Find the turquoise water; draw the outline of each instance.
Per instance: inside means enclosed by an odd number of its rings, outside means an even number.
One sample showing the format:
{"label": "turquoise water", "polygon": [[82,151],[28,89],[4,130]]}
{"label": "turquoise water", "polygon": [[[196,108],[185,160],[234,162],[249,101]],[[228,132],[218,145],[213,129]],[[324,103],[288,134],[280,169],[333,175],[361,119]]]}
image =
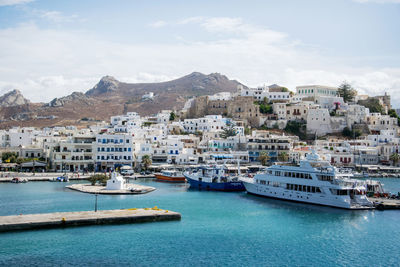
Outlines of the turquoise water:
{"label": "turquoise water", "polygon": [[[156,191],[144,195],[116,196],[98,196],[99,209],[110,209],[157,206],[161,208],[181,212],[182,221],[121,225],[94,226],[6,233],[0,233],[0,265],[15,266],[34,265],[38,266],[61,265],[122,265],[151,266],[158,265],[185,266],[189,265],[198,266],[280,266],[284,265],[309,266],[367,266],[398,266],[400,257],[400,211],[350,211],[262,198],[241,193],[201,192],[189,190],[184,186],[156,182],[152,180],[142,180],[140,183],[157,187]],[[0,184],[0,215],[6,215],[63,211],[93,210],[94,206],[94,196],[65,189],[66,183],[32,182],[25,184]],[[392,179],[382,179],[389,191],[400,191],[400,180]]]}

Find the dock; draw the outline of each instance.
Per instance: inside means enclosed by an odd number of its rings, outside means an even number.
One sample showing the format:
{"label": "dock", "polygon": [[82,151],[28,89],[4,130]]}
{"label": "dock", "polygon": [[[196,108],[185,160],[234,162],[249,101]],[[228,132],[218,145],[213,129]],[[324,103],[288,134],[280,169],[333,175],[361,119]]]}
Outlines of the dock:
{"label": "dock", "polygon": [[51,228],[59,228],[75,226],[112,224],[119,224],[138,223],[180,220],[181,218],[181,214],[176,212],[155,208],[135,209],[105,210],[91,211],[69,212],[46,213],[42,214],[13,215],[11,216],[0,216],[0,232],[27,230]]}
{"label": "dock", "polygon": [[153,187],[136,184],[126,184],[126,189],[116,190],[106,190],[106,186],[97,185],[85,184],[73,184],[71,185],[66,186],[66,188],[77,191],[85,193],[94,194],[115,195],[139,194],[143,194],[151,192],[157,189]]}
{"label": "dock", "polygon": [[373,202],[376,209],[381,210],[389,210],[400,209],[400,200],[395,199],[381,198],[369,197],[368,199]]}
{"label": "dock", "polygon": [[[13,178],[17,177],[26,179],[28,182],[33,181],[49,181],[50,179],[54,179],[61,176],[62,175],[44,175],[41,174],[37,175],[33,175],[29,176],[23,175],[16,175],[5,177],[0,177],[0,183],[10,183]],[[70,180],[86,180],[90,177],[87,175],[79,176],[72,176],[72,175],[67,178]]]}

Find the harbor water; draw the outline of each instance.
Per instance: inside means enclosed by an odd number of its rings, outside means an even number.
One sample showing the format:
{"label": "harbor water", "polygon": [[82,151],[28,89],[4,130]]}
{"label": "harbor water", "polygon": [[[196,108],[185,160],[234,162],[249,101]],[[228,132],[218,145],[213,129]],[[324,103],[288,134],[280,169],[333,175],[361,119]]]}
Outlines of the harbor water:
{"label": "harbor water", "polygon": [[[118,225],[91,226],[43,230],[0,233],[0,266],[17,266],[83,265],[95,266],[113,265],[160,266],[280,266],[284,265],[299,266],[381,266],[398,266],[400,257],[399,241],[400,237],[400,210],[380,211],[352,211],[269,199],[248,195],[244,192],[237,193],[209,192],[189,190],[187,185],[161,183],[150,179],[134,181],[141,184],[156,187],[156,191],[142,195],[126,195],[120,196],[98,195],[98,209],[113,209],[155,207],[176,211],[182,214],[182,221]],[[16,184],[6,183],[0,184],[0,215],[8,215],[70,211],[94,210],[95,196],[70,190],[64,187],[72,183],[29,182],[25,184]],[[381,179],[388,191],[395,192],[400,191],[400,179]]]}

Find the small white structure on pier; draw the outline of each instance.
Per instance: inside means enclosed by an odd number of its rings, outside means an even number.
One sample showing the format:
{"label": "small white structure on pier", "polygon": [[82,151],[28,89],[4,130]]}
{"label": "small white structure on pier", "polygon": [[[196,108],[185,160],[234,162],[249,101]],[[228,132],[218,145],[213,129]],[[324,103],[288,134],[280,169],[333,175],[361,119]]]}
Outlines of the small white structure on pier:
{"label": "small white structure on pier", "polygon": [[123,177],[124,176],[117,175],[117,173],[116,172],[112,172],[111,177],[112,178],[108,180],[107,183],[105,190],[121,190],[126,189],[126,183]]}

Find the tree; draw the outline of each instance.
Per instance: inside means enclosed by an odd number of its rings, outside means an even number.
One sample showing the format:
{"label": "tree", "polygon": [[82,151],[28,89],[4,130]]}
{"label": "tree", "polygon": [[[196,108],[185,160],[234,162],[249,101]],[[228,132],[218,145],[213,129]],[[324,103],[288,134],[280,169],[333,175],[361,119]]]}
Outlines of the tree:
{"label": "tree", "polygon": [[397,153],[392,153],[394,154],[390,155],[389,159],[394,163],[392,164],[396,166],[397,164],[400,160],[400,155]]}
{"label": "tree", "polygon": [[259,106],[260,113],[267,114],[272,114],[273,112],[273,110],[272,105],[266,104],[260,104],[260,108]]}
{"label": "tree", "polygon": [[224,128],[222,134],[221,132],[221,137],[225,139],[231,136],[235,136],[237,134],[235,129],[234,129],[232,125],[228,128]]}
{"label": "tree", "polygon": [[306,124],[301,122],[293,121],[288,121],[284,130],[289,133],[299,136],[300,139],[305,140],[307,136],[306,135],[304,129]]}
{"label": "tree", "polygon": [[170,113],[169,121],[174,121],[176,117],[176,114],[173,112]]}
{"label": "tree", "polygon": [[2,153],[2,161],[5,162],[9,162],[13,163],[15,162],[17,157],[17,153],[15,152],[6,152]]}
{"label": "tree", "polygon": [[265,166],[266,166],[268,162],[270,159],[270,157],[267,152],[263,151],[262,151],[259,156],[258,159],[264,167]]}
{"label": "tree", "polygon": [[88,178],[89,182],[91,182],[91,186],[92,184],[93,186],[97,183],[104,184],[106,184],[107,179],[108,181],[108,176],[105,174],[96,174],[94,175],[93,175]]}
{"label": "tree", "polygon": [[359,99],[358,104],[363,106],[367,108],[368,108],[371,113],[378,113],[385,114],[383,106],[381,105],[378,99],[374,98],[369,98],[365,100],[360,100]]}
{"label": "tree", "polygon": [[358,138],[362,134],[360,130],[357,129],[357,130],[352,129],[351,131],[348,127],[345,127],[342,132],[342,135],[349,138]]}
{"label": "tree", "polygon": [[390,109],[388,112],[388,114],[390,117],[397,118],[398,125],[400,125],[400,115],[399,117],[397,113],[394,109]]}
{"label": "tree", "polygon": [[147,171],[148,167],[152,164],[152,161],[149,155],[144,155],[142,158],[142,164]]}
{"label": "tree", "polygon": [[338,90],[339,96],[344,98],[345,103],[354,101],[354,97],[357,95],[357,91],[351,87],[352,86],[345,81],[339,86]]}
{"label": "tree", "polygon": [[278,160],[282,162],[287,162],[289,159],[289,154],[288,156],[287,152],[281,152],[278,156]]}

